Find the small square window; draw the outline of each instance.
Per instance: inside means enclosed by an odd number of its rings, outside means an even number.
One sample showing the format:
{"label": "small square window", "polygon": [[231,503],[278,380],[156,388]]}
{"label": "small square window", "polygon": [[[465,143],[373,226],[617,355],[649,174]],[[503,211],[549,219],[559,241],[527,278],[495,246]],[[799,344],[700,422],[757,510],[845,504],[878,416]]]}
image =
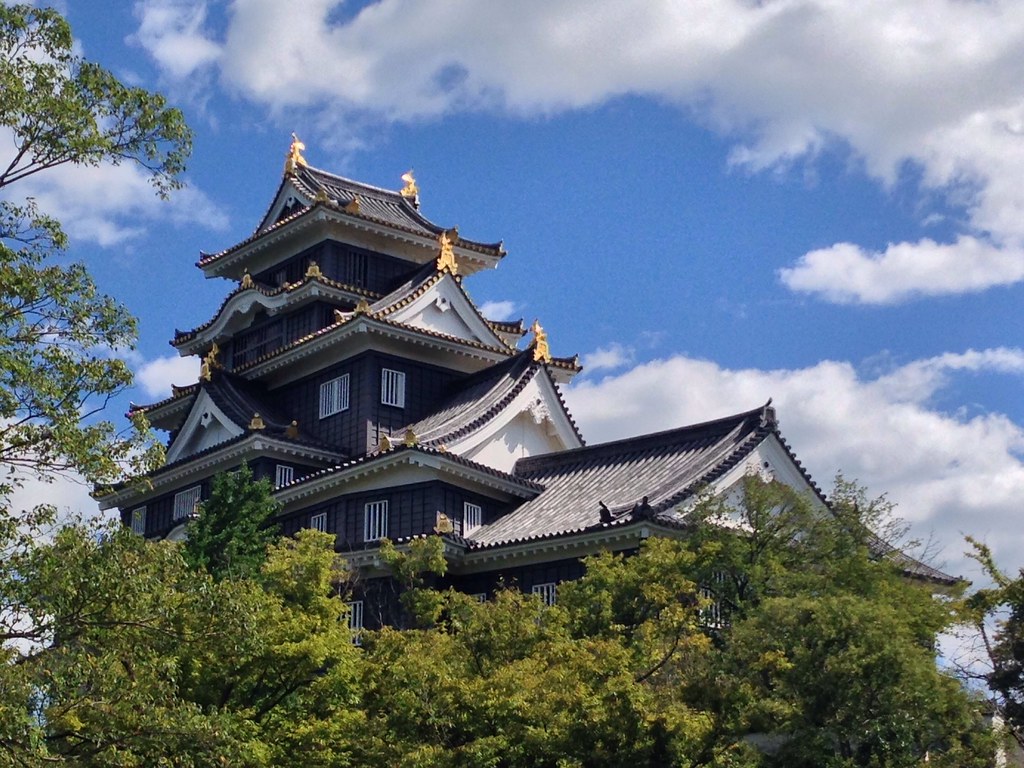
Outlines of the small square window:
{"label": "small square window", "polygon": [[537,584],[532,587],[532,593],[539,596],[543,604],[547,606],[554,606],[557,601],[557,583],[553,582]]}
{"label": "small square window", "polygon": [[468,502],[464,502],[463,527],[463,535],[467,536],[476,529],[480,527],[482,523],[482,509],[480,505],[475,504]]}
{"label": "small square window", "polygon": [[189,518],[194,514],[201,498],[201,486],[195,486],[175,494],[173,501],[173,520],[179,520]]}
{"label": "small square window", "polygon": [[321,384],[319,396],[319,418],[322,419],[348,409],[349,408],[350,378],[348,373]]}
{"label": "small square window", "polygon": [[132,532],[143,537],[146,531],[146,506],[142,506],[132,510],[131,516],[131,528]]}
{"label": "small square window", "polygon": [[363,627],[363,600],[351,601],[347,603],[348,611],[348,626],[352,634],[352,641],[354,645],[361,645],[361,634]]}
{"label": "small square window", "polygon": [[288,465],[276,465],[275,484],[275,488],[280,488],[291,483],[294,478],[294,468]]}
{"label": "small square window", "polygon": [[402,408],[405,408],[405,386],[406,376],[404,372],[384,368],[382,371],[381,384],[381,404]]}
{"label": "small square window", "polygon": [[367,503],[364,508],[364,541],[369,542],[379,540],[388,536],[388,500]]}
{"label": "small square window", "polygon": [[320,512],[322,513],[313,514],[310,519],[310,523],[309,527],[314,530],[321,532],[327,532],[327,512]]}

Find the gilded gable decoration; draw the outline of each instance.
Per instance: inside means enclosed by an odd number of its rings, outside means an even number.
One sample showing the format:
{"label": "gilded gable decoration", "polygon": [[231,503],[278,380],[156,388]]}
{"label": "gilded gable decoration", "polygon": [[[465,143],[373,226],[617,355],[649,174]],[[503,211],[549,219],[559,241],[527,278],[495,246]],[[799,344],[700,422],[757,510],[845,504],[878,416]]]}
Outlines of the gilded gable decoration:
{"label": "gilded gable decoration", "polygon": [[450,236],[448,231],[442,231],[438,238],[440,248],[438,257],[436,263],[437,271],[443,271],[446,269],[453,275],[458,275],[458,266],[455,255],[453,250],[453,246],[458,237],[457,228],[451,230],[452,236]]}
{"label": "gilded gable decoration", "polygon": [[212,380],[212,373],[215,368],[220,367],[217,357],[219,353],[219,345],[214,341],[210,350],[201,363],[199,379],[208,382]]}
{"label": "gilded gable decoration", "polygon": [[286,174],[293,173],[299,165],[306,167],[307,163],[301,152],[306,149],[305,145],[297,136],[294,132],[291,134],[292,138],[289,150],[286,156],[286,160],[284,170]]}
{"label": "gilded gable decoration", "polygon": [[298,430],[298,422],[294,419],[290,424],[285,430],[285,436],[291,439],[296,439],[299,433]]}
{"label": "gilded gable decoration", "polygon": [[386,452],[391,450],[393,446],[390,439],[387,434],[382,433],[378,445],[378,452]]}
{"label": "gilded gable decoration", "polygon": [[412,168],[401,176],[401,180],[406,183],[400,191],[400,195],[405,198],[415,198],[419,195],[419,190],[414,177]]}
{"label": "gilded gable decoration", "polygon": [[534,350],[533,357],[534,361],[548,363],[552,360],[549,347],[547,334],[539,323],[536,318],[529,330],[534,334],[533,344]]}
{"label": "gilded gable decoration", "polygon": [[322,186],[318,188],[318,189],[314,198],[314,201],[318,203],[328,203],[332,201],[328,194],[325,188]]}
{"label": "gilded gable decoration", "polygon": [[307,278],[319,278],[323,277],[322,273],[316,261],[310,261],[309,265],[306,271],[305,276]]}
{"label": "gilded gable decoration", "polygon": [[361,204],[358,196],[356,195],[345,205],[343,210],[347,213],[356,215],[360,214],[360,210]]}
{"label": "gilded gable decoration", "polygon": [[418,442],[418,438],[414,431],[410,427],[405,433],[403,442],[405,446],[410,447],[416,446]]}
{"label": "gilded gable decoration", "polygon": [[247,268],[244,273],[240,282],[240,289],[247,290],[255,287],[254,281]]}
{"label": "gilded gable decoration", "polygon": [[254,413],[248,427],[251,430],[262,430],[266,428],[266,425],[259,413]]}
{"label": "gilded gable decoration", "polygon": [[370,305],[368,301],[364,298],[360,298],[353,310],[355,314],[368,314],[370,311]]}
{"label": "gilded gable decoration", "polygon": [[434,529],[434,532],[438,534],[450,534],[454,532],[454,526],[450,518],[445,513],[438,511],[436,514],[436,521]]}
{"label": "gilded gable decoration", "polygon": [[333,311],[333,316],[335,324],[340,324],[346,320],[346,313],[339,309],[335,308]]}

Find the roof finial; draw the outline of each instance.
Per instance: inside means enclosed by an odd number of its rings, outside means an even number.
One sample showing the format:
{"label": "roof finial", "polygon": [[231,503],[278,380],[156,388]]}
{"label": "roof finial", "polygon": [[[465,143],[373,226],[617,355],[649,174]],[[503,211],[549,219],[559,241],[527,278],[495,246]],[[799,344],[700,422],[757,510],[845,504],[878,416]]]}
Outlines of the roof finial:
{"label": "roof finial", "polygon": [[454,533],[454,526],[450,518],[444,513],[440,511],[437,511],[434,532],[439,535]]}
{"label": "roof finial", "polygon": [[310,279],[323,277],[323,274],[315,260],[311,260],[305,273],[305,277]]}
{"label": "roof finial", "polygon": [[403,197],[415,200],[419,194],[419,190],[414,177],[412,168],[401,176],[401,180],[405,182],[405,186],[400,190],[400,195]]}
{"label": "roof finial", "polygon": [[360,210],[361,204],[358,195],[354,195],[350,201],[345,205],[343,210],[347,213],[356,215],[360,214]]}
{"label": "roof finial", "polygon": [[294,132],[291,133],[292,139],[286,159],[284,170],[285,174],[293,173],[298,165],[306,166],[308,164],[300,151],[307,149],[305,145],[297,136]]}
{"label": "roof finial", "polygon": [[451,238],[448,231],[442,231],[438,238],[440,249],[436,264],[437,271],[443,271],[448,268],[452,275],[458,275],[458,265],[453,250],[453,245],[458,239],[457,227],[451,231]]}
{"label": "roof finial", "polygon": [[210,351],[203,359],[201,364],[199,377],[200,381],[212,381],[212,370],[220,365],[216,358],[219,353],[219,347],[217,343],[213,342]]}
{"label": "roof finial", "polygon": [[408,447],[412,447],[416,446],[418,442],[418,438],[414,431],[410,427],[406,432],[403,439],[404,445]]}
{"label": "roof finial", "polygon": [[249,430],[262,430],[266,428],[265,423],[258,412],[254,413],[249,425]]}
{"label": "roof finial", "polygon": [[539,323],[539,320],[535,319],[530,329],[534,336],[533,344],[534,350],[533,357],[534,361],[547,363],[551,362],[551,356],[548,341],[547,334]]}
{"label": "roof finial", "polygon": [[252,277],[246,268],[240,282],[240,288],[244,290],[255,288],[255,284]]}

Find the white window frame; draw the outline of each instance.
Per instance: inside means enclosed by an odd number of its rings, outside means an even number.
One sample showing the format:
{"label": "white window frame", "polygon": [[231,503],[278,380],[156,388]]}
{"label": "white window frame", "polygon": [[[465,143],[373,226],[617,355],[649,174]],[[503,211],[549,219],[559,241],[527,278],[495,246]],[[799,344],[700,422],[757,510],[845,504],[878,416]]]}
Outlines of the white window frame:
{"label": "white window frame", "polygon": [[547,583],[535,584],[532,588],[532,594],[539,596],[543,604],[547,606],[554,606],[557,602],[557,582],[545,582]]}
{"label": "white window frame", "polygon": [[347,601],[348,613],[348,625],[349,629],[352,634],[352,643],[357,646],[362,644],[362,639],[361,634],[364,627],[363,623],[364,607],[362,600]]}
{"label": "white window frame", "polygon": [[294,467],[282,464],[277,464],[275,474],[275,488],[280,488],[293,482],[294,478]]}
{"label": "white window frame", "polygon": [[482,525],[482,506],[469,502],[464,502],[463,516],[462,535],[467,536]]}
{"label": "white window frame", "polygon": [[319,392],[319,418],[323,419],[349,409],[350,399],[350,375],[346,373],[321,384]]}
{"label": "white window frame", "polygon": [[388,536],[388,500],[380,500],[366,503],[364,507],[364,542],[378,541]]}
{"label": "white window frame", "polygon": [[143,505],[132,510],[130,519],[131,529],[134,534],[144,536],[146,531],[146,517],[147,507]]}
{"label": "white window frame", "polygon": [[180,520],[189,518],[196,510],[196,506],[201,502],[201,486],[195,486],[181,491],[174,495],[173,506],[173,520]]}
{"label": "white window frame", "polygon": [[403,372],[387,368],[381,370],[381,404],[401,408],[405,408],[405,396],[406,374]]}
{"label": "white window frame", "polygon": [[711,629],[721,629],[727,626],[728,621],[721,594],[721,587],[726,583],[727,575],[725,571],[713,571],[710,585],[705,584],[700,586],[699,590],[701,598],[708,601],[707,605],[699,609],[699,618],[702,625]]}
{"label": "white window frame", "polygon": [[309,527],[314,530],[326,533],[327,531],[327,511],[311,515]]}

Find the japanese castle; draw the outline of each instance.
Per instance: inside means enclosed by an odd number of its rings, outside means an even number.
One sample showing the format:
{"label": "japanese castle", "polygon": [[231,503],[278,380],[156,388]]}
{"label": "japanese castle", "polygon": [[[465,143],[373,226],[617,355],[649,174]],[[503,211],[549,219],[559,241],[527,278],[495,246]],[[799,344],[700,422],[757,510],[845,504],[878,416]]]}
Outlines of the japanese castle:
{"label": "japanese castle", "polygon": [[[156,403],[134,407],[169,436],[165,466],[151,474],[147,487],[125,486],[99,499],[103,509],[119,508],[123,523],[147,538],[179,538],[215,475],[247,462],[257,478],[269,478],[280,506],[279,527],[286,536],[306,527],[336,534],[337,548],[360,573],[363,593],[353,604],[352,624],[376,626],[394,616],[394,596],[374,585],[385,581],[377,552],[381,538],[401,543],[430,533],[442,536],[449,568],[445,583],[482,599],[502,582],[554,602],[558,583],[582,575],[581,557],[603,550],[629,551],[651,535],[682,535],[686,508],[707,487],[724,492],[755,470],[825,500],[782,437],[771,405],[677,429],[587,447],[559,391],[581,370],[576,358],[553,356],[541,325],[491,320],[480,313],[464,286],[477,271],[495,268],[506,255],[500,243],[478,242],[428,220],[420,211],[418,189],[410,172],[398,192],[367,185],[310,167],[296,138],[286,158],[283,178],[265,215],[249,238],[196,262],[206,278],[225,278],[235,285],[208,323],[175,334],[172,343],[181,355],[201,357],[200,379]],[[946,574],[905,557],[905,568],[918,577],[948,582]]]}

